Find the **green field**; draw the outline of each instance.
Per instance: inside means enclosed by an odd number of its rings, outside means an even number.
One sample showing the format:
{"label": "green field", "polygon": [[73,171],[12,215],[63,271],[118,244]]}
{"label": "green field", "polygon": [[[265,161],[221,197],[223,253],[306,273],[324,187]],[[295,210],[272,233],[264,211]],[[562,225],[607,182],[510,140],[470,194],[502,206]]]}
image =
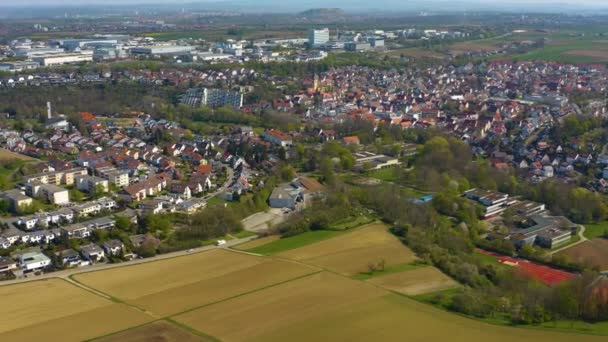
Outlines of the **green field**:
{"label": "green field", "polygon": [[604,221],[597,224],[589,224],[585,225],[585,230],[584,235],[587,239],[591,239],[601,237],[603,237],[604,234],[608,233],[608,221]]}
{"label": "green field", "polygon": [[345,230],[349,229],[369,223],[375,220],[367,215],[360,214],[355,216],[350,216],[345,219],[338,221],[330,225],[331,230]]}
{"label": "green field", "polygon": [[392,265],[387,267],[383,270],[376,271],[372,272],[362,272],[352,277],[358,280],[367,280],[372,278],[406,271],[415,270],[420,268],[429,267],[429,265],[419,263],[415,262],[405,263],[396,265]]}
{"label": "green field", "polygon": [[310,231],[291,237],[283,238],[258,247],[247,250],[248,252],[265,255],[271,255],[305,246],[343,234],[343,232],[322,230],[320,231]]}
{"label": "green field", "polygon": [[368,177],[372,178],[387,182],[398,182],[399,180],[399,169],[397,168],[387,168],[382,170],[372,171],[368,172]]}

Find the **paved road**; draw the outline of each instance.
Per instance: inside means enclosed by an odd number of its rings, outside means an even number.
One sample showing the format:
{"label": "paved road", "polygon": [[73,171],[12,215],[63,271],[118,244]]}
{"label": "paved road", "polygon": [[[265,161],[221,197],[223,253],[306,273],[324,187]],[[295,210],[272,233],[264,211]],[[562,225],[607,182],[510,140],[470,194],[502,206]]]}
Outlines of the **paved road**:
{"label": "paved road", "polygon": [[579,241],[557,249],[550,252],[550,255],[552,255],[567,249],[575,246],[584,242],[588,240],[584,235],[585,230],[586,230],[585,226],[581,225],[580,224],[581,229],[579,230],[578,234],[580,238]]}
{"label": "paved road", "polygon": [[29,276],[28,278],[24,278],[0,282],[0,286],[51,278],[60,278],[65,279],[81,287],[81,285],[72,281],[69,277],[76,274],[117,268],[167,259],[193,254],[216,249],[226,248],[250,241],[258,237],[256,236],[252,236],[246,238],[231,240],[221,247],[212,245],[210,246],[201,247],[186,251],[181,251],[158,255],[154,257],[143,259],[137,259],[115,264],[99,264],[60,271],[47,273],[37,276]]}
{"label": "paved road", "polygon": [[227,175],[226,180],[222,186],[217,189],[212,193],[207,194],[204,198],[211,198],[216,196],[224,192],[232,184],[234,175],[234,171],[231,167],[227,167]]}

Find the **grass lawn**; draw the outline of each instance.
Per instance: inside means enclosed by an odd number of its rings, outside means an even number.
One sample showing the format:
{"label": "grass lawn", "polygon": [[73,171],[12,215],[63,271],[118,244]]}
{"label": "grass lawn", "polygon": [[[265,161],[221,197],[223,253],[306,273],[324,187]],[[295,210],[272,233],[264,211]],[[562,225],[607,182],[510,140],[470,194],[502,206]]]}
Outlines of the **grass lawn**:
{"label": "grass lawn", "polygon": [[208,205],[222,205],[226,203],[230,203],[225,200],[221,198],[217,197],[213,197],[207,200],[207,202]]}
{"label": "grass lawn", "polygon": [[490,264],[496,266],[504,267],[508,267],[498,261],[497,257],[480,253],[476,252],[472,253],[472,257],[476,260],[483,262],[485,264]]}
{"label": "grass lawn", "polygon": [[362,272],[352,277],[358,280],[365,280],[380,276],[384,276],[389,274],[396,273],[413,270],[426,267],[430,265],[413,262],[405,263],[396,265],[388,266],[382,271],[368,272]]}
{"label": "grass lawn", "polygon": [[589,224],[585,225],[585,229],[584,236],[589,239],[601,237],[607,232],[608,232],[608,221],[606,221],[596,224]]}
{"label": "grass lawn", "polygon": [[582,332],[586,333],[595,334],[608,335],[608,322],[604,322],[592,323],[581,321],[559,321],[555,322],[546,322],[540,325],[540,327],[550,330],[554,329],[556,330],[568,332]]}
{"label": "grass lawn", "polygon": [[243,230],[237,233],[231,235],[238,239],[246,238],[248,237],[257,235],[256,233],[245,230]]}
{"label": "grass lawn", "polygon": [[387,168],[382,170],[372,171],[368,172],[368,177],[376,179],[387,182],[396,182],[399,180],[399,176],[398,169],[396,168]]}
{"label": "grass lawn", "polygon": [[413,299],[429,304],[440,306],[445,309],[447,308],[446,304],[450,301],[444,300],[439,303],[433,303],[438,296],[442,297],[445,299],[450,299],[454,296],[458,294],[462,293],[463,289],[461,288],[451,288],[453,289],[448,289],[440,291],[427,293],[419,295],[411,296]]}
{"label": "grass lawn", "polygon": [[247,250],[248,252],[265,255],[270,255],[301,247],[323,240],[331,238],[344,233],[340,231],[331,231],[321,230],[319,231],[310,231],[294,236],[280,239],[258,247]]}
{"label": "grass lawn", "polygon": [[356,227],[366,224],[371,223],[374,219],[366,215],[351,216],[345,219],[337,221],[329,227],[333,230],[345,230]]}

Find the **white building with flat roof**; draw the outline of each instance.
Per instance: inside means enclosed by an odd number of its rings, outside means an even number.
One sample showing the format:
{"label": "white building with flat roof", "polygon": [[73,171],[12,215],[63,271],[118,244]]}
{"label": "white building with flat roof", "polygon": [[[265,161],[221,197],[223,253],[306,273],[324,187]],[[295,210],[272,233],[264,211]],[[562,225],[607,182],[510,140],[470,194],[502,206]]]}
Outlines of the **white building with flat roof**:
{"label": "white building with flat roof", "polygon": [[38,63],[42,66],[52,66],[59,65],[80,63],[89,62],[93,61],[93,51],[88,50],[77,53],[50,54],[33,57],[32,60]]}
{"label": "white building with flat roof", "polygon": [[195,50],[195,46],[185,45],[156,45],[152,46],[146,46],[134,47],[130,49],[131,54],[138,55],[151,55],[178,54],[190,52]]}
{"label": "white building with flat roof", "polygon": [[327,44],[330,40],[330,32],[328,28],[318,30],[316,29],[310,29],[309,31],[308,38],[308,42],[311,47],[318,47],[322,45]]}
{"label": "white building with flat roof", "polygon": [[32,252],[28,253],[24,253],[18,257],[20,267],[25,271],[32,271],[44,268],[51,264],[51,260],[45,255],[39,252]]}

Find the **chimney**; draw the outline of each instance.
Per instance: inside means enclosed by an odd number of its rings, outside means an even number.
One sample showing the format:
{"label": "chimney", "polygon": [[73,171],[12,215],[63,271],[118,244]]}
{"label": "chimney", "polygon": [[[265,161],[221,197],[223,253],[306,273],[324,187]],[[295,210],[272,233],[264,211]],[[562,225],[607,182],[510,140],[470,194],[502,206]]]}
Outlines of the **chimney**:
{"label": "chimney", "polygon": [[49,102],[51,101],[47,102],[47,118],[50,120],[52,117],[51,102]]}

